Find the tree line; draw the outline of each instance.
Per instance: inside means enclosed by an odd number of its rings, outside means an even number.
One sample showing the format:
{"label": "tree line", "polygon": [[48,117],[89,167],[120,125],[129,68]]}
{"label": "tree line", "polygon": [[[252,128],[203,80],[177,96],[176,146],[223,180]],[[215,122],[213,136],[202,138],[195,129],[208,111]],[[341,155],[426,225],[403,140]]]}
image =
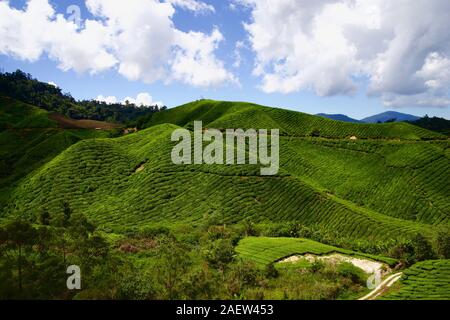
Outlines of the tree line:
{"label": "tree line", "polygon": [[160,107],[156,105],[150,106],[138,106],[132,103],[123,104],[119,103],[109,104],[94,100],[84,100],[78,101],[72,97],[70,93],[63,93],[61,89],[51,84],[41,82],[35,79],[31,75],[19,70],[9,73],[8,72],[0,73],[0,95],[7,96],[41,108],[51,112],[56,112],[74,119],[83,119],[121,123],[127,123],[136,120],[137,118],[151,114],[167,109],[167,107]]}

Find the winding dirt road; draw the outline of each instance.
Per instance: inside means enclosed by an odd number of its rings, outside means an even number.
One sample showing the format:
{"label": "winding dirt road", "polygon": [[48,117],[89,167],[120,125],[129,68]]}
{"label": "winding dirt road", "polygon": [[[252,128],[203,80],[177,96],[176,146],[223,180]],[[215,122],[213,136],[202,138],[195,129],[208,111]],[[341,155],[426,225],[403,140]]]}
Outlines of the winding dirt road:
{"label": "winding dirt road", "polygon": [[399,272],[389,276],[383,281],[373,290],[370,293],[363,297],[357,300],[374,300],[378,297],[383,293],[396,282],[400,279],[403,273]]}

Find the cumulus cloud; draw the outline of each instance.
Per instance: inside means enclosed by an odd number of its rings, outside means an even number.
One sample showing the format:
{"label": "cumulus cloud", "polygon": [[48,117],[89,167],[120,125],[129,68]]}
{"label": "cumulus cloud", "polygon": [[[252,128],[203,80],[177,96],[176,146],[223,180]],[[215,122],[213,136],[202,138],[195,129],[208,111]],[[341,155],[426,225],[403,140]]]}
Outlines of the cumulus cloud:
{"label": "cumulus cloud", "polygon": [[114,96],[107,96],[99,95],[95,100],[109,104],[121,103],[124,104],[128,101],[130,103],[134,104],[138,106],[152,106],[156,105],[160,107],[164,106],[163,102],[159,101],[154,101],[152,96],[148,93],[143,92],[145,93],[139,93],[135,98],[131,97],[127,97],[121,100]]}
{"label": "cumulus cloud", "polygon": [[[163,2],[156,0],[130,0],[126,1],[104,0],[85,0],[86,6],[94,18],[85,20],[81,27],[57,13],[47,0],[29,0],[24,8],[20,10],[12,8],[7,1],[0,1],[0,53],[12,56],[20,60],[36,61],[45,54],[58,63],[60,69],[94,74],[110,69],[114,69],[129,80],[141,80],[149,83],[160,80],[176,79],[190,85],[203,86],[217,85],[235,78],[226,68],[223,62],[216,58],[215,53],[219,42],[224,39],[216,29],[210,34],[195,32],[184,32],[176,29],[172,20],[176,6],[197,12],[214,11],[213,7],[202,2],[191,0],[174,0]],[[181,60],[189,67],[184,69],[175,63]],[[173,71],[184,76],[171,77]],[[202,73],[208,73],[208,77],[196,74],[198,70]],[[194,64],[198,69],[192,69]],[[205,50],[202,45],[208,46]]]}
{"label": "cumulus cloud", "polygon": [[251,21],[245,24],[251,46],[256,55],[254,74],[261,78],[261,87],[263,91],[288,93],[303,90],[312,90],[321,97],[340,94],[352,95],[358,90],[360,82],[354,79],[366,79],[369,83],[369,94],[381,96],[385,105],[393,107],[406,105],[441,106],[449,106],[450,81],[448,64],[450,60],[450,2],[446,0],[418,0],[414,1],[402,0],[393,1],[389,0],[281,0],[276,2],[268,0],[240,0],[235,2],[251,8]]}
{"label": "cumulus cloud", "polygon": [[175,57],[172,63],[172,72],[171,79],[177,80],[200,87],[209,85],[216,86],[224,82],[229,82],[238,83],[236,78],[224,68],[224,63],[215,57],[214,52],[217,48],[220,42],[224,40],[223,36],[216,27],[210,35],[206,35],[200,32],[192,32],[187,33],[181,32],[176,32],[176,43],[179,45],[175,51]]}

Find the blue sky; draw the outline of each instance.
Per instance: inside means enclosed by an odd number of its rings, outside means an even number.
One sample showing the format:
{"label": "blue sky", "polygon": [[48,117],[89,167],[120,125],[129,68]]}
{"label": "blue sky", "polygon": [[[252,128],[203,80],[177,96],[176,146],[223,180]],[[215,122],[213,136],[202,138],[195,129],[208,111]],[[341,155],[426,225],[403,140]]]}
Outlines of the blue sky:
{"label": "blue sky", "polygon": [[[380,75],[379,66],[369,70],[368,65],[384,66],[390,62],[378,59],[361,58],[361,54],[353,55],[355,46],[361,53],[371,45],[357,43],[357,35],[346,36],[345,43],[348,47],[344,47],[338,42],[343,38],[338,34],[330,34],[330,40],[323,51],[313,52],[327,37],[327,24],[320,22],[327,11],[326,7],[313,8],[303,0],[292,0],[291,7],[279,7],[272,1],[273,16],[269,9],[265,14],[263,1],[256,5],[252,0],[236,1],[213,1],[175,0],[171,3],[174,13],[169,18],[174,30],[183,34],[184,44],[193,54],[181,54],[182,62],[176,68],[172,63],[173,56],[166,52],[159,63],[168,72],[155,81],[148,80],[147,66],[157,69],[159,64],[145,61],[153,58],[152,54],[147,54],[145,44],[133,42],[131,46],[142,46],[142,54],[130,53],[131,57],[121,57],[119,48],[112,54],[119,62],[106,68],[90,65],[85,67],[63,55],[57,46],[67,46],[60,38],[69,37],[73,33],[41,43],[36,39],[36,44],[42,52],[33,58],[29,47],[26,51],[19,48],[22,41],[29,41],[30,37],[40,37],[32,34],[22,39],[11,39],[0,32],[0,42],[10,44],[0,44],[0,67],[5,71],[21,69],[42,81],[52,82],[79,99],[91,99],[100,96],[113,96],[120,100],[126,97],[135,97],[140,93],[149,93],[155,101],[161,101],[170,108],[202,97],[220,100],[246,101],[310,113],[342,113],[358,119],[388,110],[410,113],[421,116],[426,114],[450,118],[448,98],[450,82],[446,73],[434,71],[436,64],[446,66],[450,46],[444,46],[441,50],[423,48],[414,61],[416,67],[407,72],[391,70]],[[49,2],[56,13],[61,13],[68,22],[70,15],[65,12],[70,5],[80,6],[82,20],[101,21],[112,18],[103,6],[102,16],[87,9],[85,1],[75,0]],[[23,24],[24,35],[28,30],[26,25],[30,19],[44,19],[39,13],[31,14],[25,19],[14,21],[13,12],[23,14],[27,11],[25,0],[2,1],[4,6],[0,13],[0,20],[12,19],[11,25]],[[195,51],[196,38],[191,35],[191,31],[197,32],[213,48],[195,65],[212,76],[205,75],[206,79],[195,80],[196,67],[192,70],[183,70],[183,66],[202,53]],[[306,38],[307,30],[300,34],[303,23],[298,22],[306,11],[316,16],[317,25],[313,31],[314,37]],[[407,83],[412,75],[418,74],[422,77],[408,87],[421,87],[412,93],[391,83],[392,76],[398,74],[402,75],[396,81]],[[140,74],[119,71],[121,58],[133,63],[138,60],[143,69]],[[335,7],[337,14],[348,15],[348,20],[358,22],[356,9]],[[149,34],[148,40],[166,45],[164,34],[173,34],[164,29],[160,37]],[[48,23],[47,31],[50,35],[60,32],[52,27],[54,16],[33,24]],[[121,26],[136,26],[130,17],[122,19]],[[315,54],[322,64],[307,62]],[[136,7],[152,0],[133,0]],[[48,0],[33,0],[36,6],[43,6]],[[108,0],[93,0],[91,6],[100,5]],[[236,43],[242,43],[238,51],[240,62],[237,66]],[[380,32],[392,27],[380,23]],[[86,54],[88,60],[98,53],[93,51]],[[152,16],[143,16],[141,21],[152,21]],[[196,9],[191,6],[195,1],[203,6]],[[214,29],[218,31],[222,37],[213,38]],[[180,73],[177,79],[171,79],[171,73]],[[152,29],[159,28],[164,24],[154,25],[149,22]],[[278,24],[267,25],[267,21],[278,21]],[[279,21],[279,17],[285,17],[289,23]],[[222,73],[215,78],[214,74],[219,68]],[[378,57],[385,56],[390,52],[387,48],[384,56],[380,51]],[[342,54],[329,54],[335,49]],[[63,69],[60,61],[67,61],[66,65]],[[258,64],[263,69],[262,73],[257,70]],[[307,39],[303,47],[300,39]],[[136,29],[131,29],[132,34],[136,34]],[[251,26],[244,28],[244,22]]]}

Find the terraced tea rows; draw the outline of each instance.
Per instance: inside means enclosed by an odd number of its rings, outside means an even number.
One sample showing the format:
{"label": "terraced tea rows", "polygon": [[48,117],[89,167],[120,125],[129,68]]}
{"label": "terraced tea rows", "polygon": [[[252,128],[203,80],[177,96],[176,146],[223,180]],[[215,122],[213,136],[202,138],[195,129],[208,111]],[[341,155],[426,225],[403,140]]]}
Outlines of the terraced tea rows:
{"label": "terraced tea rows", "polygon": [[170,157],[173,144],[170,140],[171,132],[178,127],[171,125],[162,125],[117,139],[97,139],[83,141],[71,147],[42,168],[16,189],[6,210],[12,214],[36,215],[42,208],[54,213],[60,212],[62,203],[67,202],[74,210],[88,214],[93,220],[104,226],[119,228],[157,222],[172,223],[202,220],[205,215],[216,215],[229,222],[235,222],[247,218],[257,221],[297,221],[309,226],[318,226],[338,232],[350,238],[383,239],[408,237],[418,232],[430,234],[431,230],[428,226],[385,216],[369,210],[359,208],[351,203],[337,199],[312,187],[282,170],[277,177],[259,177],[259,166],[184,165],[178,166],[172,164]]}
{"label": "terraced tea rows", "polygon": [[389,293],[382,297],[382,299],[397,300],[450,300],[450,260],[435,260],[433,261],[426,261],[417,263],[405,271],[399,285],[393,288]]}
{"label": "terraced tea rows", "polygon": [[448,223],[450,216],[450,186],[447,182],[450,178],[450,159],[447,152],[450,144],[415,142],[369,142],[333,141],[317,139],[282,139],[281,152],[281,167],[300,179],[304,179],[321,188],[325,189],[339,197],[353,202],[359,205],[390,216],[432,224]]}
{"label": "terraced tea rows", "polygon": [[307,254],[322,255],[333,253],[341,253],[346,255],[355,256],[381,261],[390,264],[395,264],[396,260],[388,258],[363,254],[327,245],[307,239],[291,238],[278,238],[256,237],[248,237],[241,240],[236,248],[236,251],[242,259],[248,259],[257,263],[258,265],[263,266],[274,262],[279,261],[294,255],[303,255]]}
{"label": "terraced tea rows", "polygon": [[110,137],[109,131],[87,130],[63,130],[58,128],[58,124],[50,119],[47,111],[20,102],[9,98],[0,97],[0,190],[0,203],[9,191],[3,188],[9,188],[13,184],[26,175],[52,159],[61,152],[73,144],[84,139],[99,137]]}
{"label": "terraced tea rows", "polygon": [[299,136],[318,136],[330,138],[347,138],[354,136],[360,138],[383,139],[402,139],[409,140],[432,139],[445,139],[445,136],[405,123],[371,124],[363,124],[347,123],[287,110],[270,108],[248,103],[236,102],[223,102],[208,100],[203,100],[194,102],[163,112],[152,115],[145,124],[146,127],[164,123],[171,123],[181,126],[185,126],[196,120],[202,120],[205,127],[212,128],[232,128],[279,129],[282,135]]}

